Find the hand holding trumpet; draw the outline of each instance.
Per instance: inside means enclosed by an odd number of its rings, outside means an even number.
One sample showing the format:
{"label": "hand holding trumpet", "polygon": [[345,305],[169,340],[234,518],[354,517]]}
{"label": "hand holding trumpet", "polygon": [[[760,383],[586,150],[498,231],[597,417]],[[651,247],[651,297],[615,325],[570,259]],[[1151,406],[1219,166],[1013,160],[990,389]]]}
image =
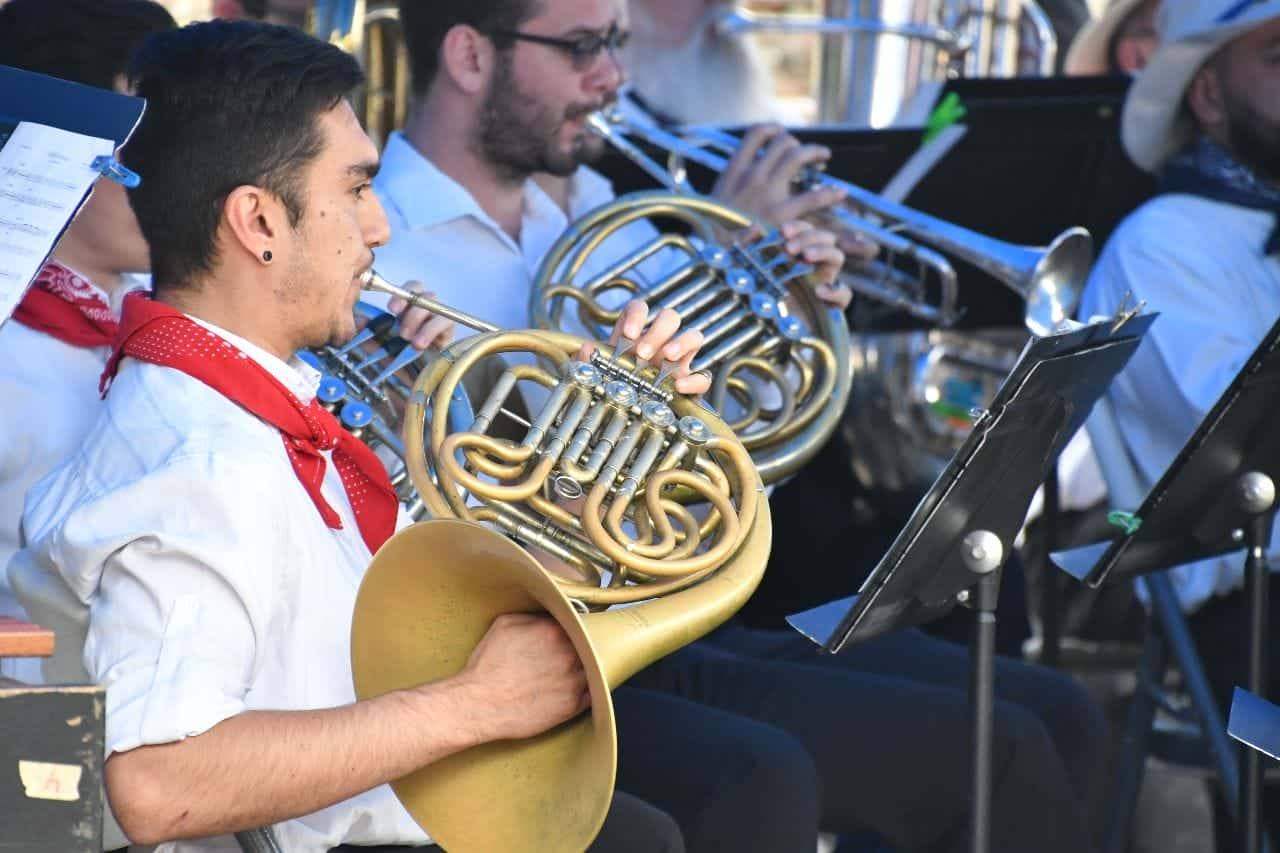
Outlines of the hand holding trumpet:
{"label": "hand holding trumpet", "polygon": [[[832,154],[825,146],[803,144],[778,125],[760,125],[749,131],[711,191],[711,195],[751,215],[764,223],[778,227],[787,241],[786,250],[794,259],[813,265],[816,270],[817,294],[822,301],[843,311],[852,299],[852,290],[835,280],[845,262],[863,263],[872,260],[878,252],[878,247],[864,236],[847,228],[834,232],[826,229],[829,218],[822,215],[846,201],[847,192],[838,186],[828,185],[797,189],[805,172],[825,164]],[[821,221],[821,227],[809,223],[806,218]]]}

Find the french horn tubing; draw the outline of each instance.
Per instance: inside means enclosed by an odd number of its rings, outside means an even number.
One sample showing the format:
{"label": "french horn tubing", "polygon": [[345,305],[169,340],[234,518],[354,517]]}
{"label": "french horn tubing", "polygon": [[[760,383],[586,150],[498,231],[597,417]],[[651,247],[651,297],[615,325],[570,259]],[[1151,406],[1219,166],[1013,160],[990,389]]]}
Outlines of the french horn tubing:
{"label": "french horn tubing", "polygon": [[[299,357],[321,372],[316,398],[320,405],[330,411],[347,430],[370,446],[388,467],[390,477],[399,499],[414,520],[425,518],[426,508],[409,476],[404,447],[397,425],[402,422],[414,382],[424,363],[434,357],[430,351],[420,352],[398,335],[395,316],[363,303],[357,303],[357,312],[367,320],[366,325],[346,344],[339,346],[329,345],[299,352]],[[465,389],[459,389],[449,404],[446,416],[452,430],[467,429],[474,418]]]}
{"label": "french horn tubing", "polygon": [[[438,844],[454,853],[506,850],[582,851],[596,836],[610,804],[616,771],[616,735],[609,691],[638,670],[715,628],[744,604],[764,574],[771,538],[767,499],[749,454],[728,426],[694,399],[675,393],[654,369],[596,351],[587,362],[575,359],[584,339],[548,331],[505,331],[428,298],[399,289],[369,271],[364,287],[391,294],[481,332],[452,344],[422,369],[409,396],[402,439],[409,473],[432,518],[398,532],[379,550],[361,584],[352,626],[352,666],[356,692],[361,699],[450,677],[461,670],[495,617],[504,613],[547,611],[560,622],[584,662],[592,701],[591,712],[535,738],[486,744],[448,757],[391,784],[398,799]],[[465,378],[485,357],[499,355],[534,355],[541,364],[513,363],[503,372],[465,430],[428,414],[446,411]],[[523,388],[546,400],[528,419],[520,415],[511,400]],[[545,571],[530,554],[497,530],[554,558],[568,577]],[[519,441],[489,435],[496,420],[519,419],[525,437]]]}

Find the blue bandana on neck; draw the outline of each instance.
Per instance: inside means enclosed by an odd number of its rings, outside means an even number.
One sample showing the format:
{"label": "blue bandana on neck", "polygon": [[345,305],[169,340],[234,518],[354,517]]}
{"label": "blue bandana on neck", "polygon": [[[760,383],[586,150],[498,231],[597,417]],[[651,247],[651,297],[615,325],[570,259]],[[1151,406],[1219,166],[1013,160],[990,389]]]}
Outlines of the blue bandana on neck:
{"label": "blue bandana on neck", "polygon": [[1280,189],[1259,178],[1254,171],[1240,162],[1218,145],[1202,135],[1194,145],[1170,161],[1161,176],[1160,191],[1164,193],[1181,193],[1195,195],[1239,206],[1271,212],[1277,216],[1277,223],[1270,234],[1264,247],[1265,255],[1280,254]]}

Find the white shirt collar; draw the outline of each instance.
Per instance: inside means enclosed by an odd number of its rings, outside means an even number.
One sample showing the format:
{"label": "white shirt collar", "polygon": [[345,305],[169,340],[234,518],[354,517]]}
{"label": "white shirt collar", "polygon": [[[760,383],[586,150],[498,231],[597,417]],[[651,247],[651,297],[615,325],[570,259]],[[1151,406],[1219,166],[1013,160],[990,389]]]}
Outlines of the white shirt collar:
{"label": "white shirt collar", "polygon": [[569,179],[569,208],[571,217],[576,220],[595,208],[615,200],[616,196],[612,183],[604,176],[588,167],[581,165]]}
{"label": "white shirt collar", "polygon": [[383,198],[395,207],[403,220],[410,229],[427,228],[470,215],[487,222],[490,218],[466,189],[439,169],[416,149],[400,131],[394,131],[391,135],[384,150],[377,182]]}
{"label": "white shirt collar", "polygon": [[[381,167],[376,181],[381,199],[395,208],[409,230],[428,228],[468,216],[474,217],[505,236],[501,229],[483,209],[468,190],[437,167],[414,147],[400,130],[390,135],[382,156]],[[569,178],[569,197],[570,217],[576,219],[588,211],[614,198],[612,185],[605,177],[587,167],[581,167]],[[551,198],[531,179],[526,182],[524,198],[525,216],[546,214],[548,208],[557,209]]]}
{"label": "white shirt collar", "polygon": [[127,273],[122,275],[121,285],[111,294],[108,301],[116,318],[121,316],[124,298],[131,292],[139,290],[149,292],[151,288],[151,274],[135,273]]}
{"label": "white shirt collar", "polygon": [[222,338],[259,364],[305,404],[309,404],[316,395],[322,374],[300,359],[296,355],[286,362],[251,342],[222,328],[197,317],[186,315],[200,326]]}

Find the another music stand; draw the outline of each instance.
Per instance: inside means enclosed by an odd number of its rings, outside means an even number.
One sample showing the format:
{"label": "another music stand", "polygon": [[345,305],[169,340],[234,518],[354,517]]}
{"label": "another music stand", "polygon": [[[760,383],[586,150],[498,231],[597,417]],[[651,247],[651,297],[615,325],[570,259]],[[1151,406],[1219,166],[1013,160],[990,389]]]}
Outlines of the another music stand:
{"label": "another music stand", "polygon": [[991,757],[994,692],[995,610],[999,587],[999,570],[1010,553],[1035,491],[1067,441],[1083,424],[1095,402],[1131,356],[1155,315],[1130,314],[1030,342],[987,410],[981,413],[971,432],[856,596],[789,617],[789,623],[834,654],[848,643],[933,619],[961,601],[977,610],[971,648],[970,694],[972,727],[973,796],[971,806],[971,850],[982,853],[990,848]]}
{"label": "another music stand", "polygon": [[[1280,480],[1280,432],[1273,424],[1275,395],[1280,391],[1280,320],[1272,328],[1145,499],[1128,531],[1118,532],[1112,540],[1054,556],[1062,569],[1095,587],[1244,549],[1247,593],[1250,600],[1250,634],[1249,691],[1264,694],[1268,670],[1267,649],[1269,575],[1266,557],[1277,512],[1276,485]],[[1241,848],[1251,853],[1262,850],[1261,808],[1262,754],[1249,750],[1240,765]]]}
{"label": "another music stand", "polygon": [[1227,731],[1233,738],[1274,759],[1280,760],[1280,707],[1238,687],[1234,691]]}

